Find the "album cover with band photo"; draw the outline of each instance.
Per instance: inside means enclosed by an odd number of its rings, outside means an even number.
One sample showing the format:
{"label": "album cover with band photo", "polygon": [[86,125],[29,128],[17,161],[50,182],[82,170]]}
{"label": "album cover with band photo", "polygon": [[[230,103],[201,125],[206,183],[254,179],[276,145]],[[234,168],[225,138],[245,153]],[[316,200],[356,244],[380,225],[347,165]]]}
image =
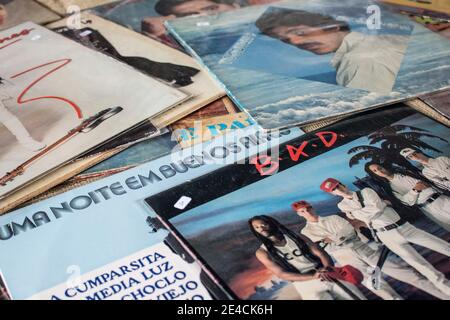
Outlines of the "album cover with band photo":
{"label": "album cover with band photo", "polygon": [[166,242],[181,255],[197,261],[216,298],[225,299],[254,299],[353,300],[450,299],[450,285],[447,279],[450,275],[450,159],[449,128],[402,104],[399,104],[353,117],[281,144],[277,150],[249,157],[245,163],[233,164],[145,199],[151,210],[150,219],[157,228],[167,229],[171,235]]}

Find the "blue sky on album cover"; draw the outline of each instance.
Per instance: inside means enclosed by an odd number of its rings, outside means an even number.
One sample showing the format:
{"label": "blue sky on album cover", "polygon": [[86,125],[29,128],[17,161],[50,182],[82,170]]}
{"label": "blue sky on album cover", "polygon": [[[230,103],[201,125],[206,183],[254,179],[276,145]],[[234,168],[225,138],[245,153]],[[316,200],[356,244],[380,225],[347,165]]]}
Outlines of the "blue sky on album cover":
{"label": "blue sky on album cover", "polygon": [[[420,94],[450,87],[450,42],[403,16],[394,14],[381,9],[382,26],[380,30],[369,30],[365,25],[368,15],[366,11],[370,1],[345,0],[330,2],[326,0],[300,1],[245,8],[238,11],[210,16],[190,17],[167,21],[170,30],[184,46],[189,47],[197,56],[224,84],[239,106],[245,108],[264,128],[274,128],[287,126],[360,110],[366,108],[400,100]],[[278,10],[279,6],[330,15],[341,20],[349,22],[354,31],[372,35],[402,35],[409,36],[405,53],[391,93],[385,94],[343,87],[335,84],[334,70],[329,64],[332,54],[317,56],[263,35],[257,31],[254,22],[267,10]],[[226,62],[226,55],[240,41],[244,42],[242,51],[231,60]]]}

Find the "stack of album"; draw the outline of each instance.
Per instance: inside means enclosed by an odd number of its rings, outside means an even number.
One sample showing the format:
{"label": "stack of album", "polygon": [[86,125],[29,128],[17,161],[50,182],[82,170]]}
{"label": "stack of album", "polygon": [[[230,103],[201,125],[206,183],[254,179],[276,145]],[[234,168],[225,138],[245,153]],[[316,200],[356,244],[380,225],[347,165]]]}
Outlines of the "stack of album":
{"label": "stack of album", "polygon": [[309,0],[289,1],[265,0],[8,0],[0,2],[0,265],[0,299],[103,300],[245,299],[332,300],[450,299],[450,143],[450,4],[445,0],[416,1],[408,0]]}

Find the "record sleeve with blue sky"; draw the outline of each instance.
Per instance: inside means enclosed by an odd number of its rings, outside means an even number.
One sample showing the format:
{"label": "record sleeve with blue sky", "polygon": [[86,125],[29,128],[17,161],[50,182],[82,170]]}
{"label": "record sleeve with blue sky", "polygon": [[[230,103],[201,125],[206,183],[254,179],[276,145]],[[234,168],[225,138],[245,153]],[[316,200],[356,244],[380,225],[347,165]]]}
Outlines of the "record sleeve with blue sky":
{"label": "record sleeve with blue sky", "polygon": [[349,0],[334,2],[319,0],[315,1],[300,1],[245,8],[238,11],[210,16],[190,17],[168,21],[167,25],[173,35],[221,81],[236,104],[251,114],[264,128],[271,129],[312,122],[318,120],[361,111],[450,87],[450,42],[404,16],[398,15],[377,2]]}

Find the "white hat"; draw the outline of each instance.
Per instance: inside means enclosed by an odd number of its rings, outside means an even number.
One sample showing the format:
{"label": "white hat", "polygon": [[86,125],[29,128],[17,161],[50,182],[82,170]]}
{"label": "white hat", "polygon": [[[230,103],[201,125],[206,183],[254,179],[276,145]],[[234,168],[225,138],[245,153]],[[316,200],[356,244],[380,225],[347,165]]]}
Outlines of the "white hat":
{"label": "white hat", "polygon": [[405,148],[400,151],[400,155],[406,158],[410,156],[411,155],[417,151],[411,148]]}

